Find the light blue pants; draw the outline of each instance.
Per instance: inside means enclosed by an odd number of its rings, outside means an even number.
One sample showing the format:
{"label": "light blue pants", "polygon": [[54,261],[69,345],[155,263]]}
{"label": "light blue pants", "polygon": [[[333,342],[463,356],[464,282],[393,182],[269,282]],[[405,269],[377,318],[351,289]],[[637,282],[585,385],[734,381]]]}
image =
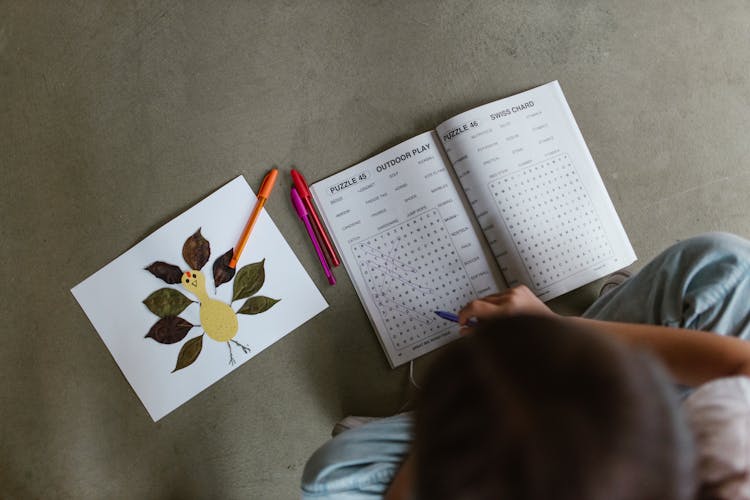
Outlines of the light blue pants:
{"label": "light blue pants", "polygon": [[[723,233],[709,233],[677,243],[658,256],[633,277],[599,299],[584,313],[584,317],[612,321],[653,324],[708,331],[750,339],[750,242],[734,235]],[[302,477],[302,498],[351,499],[374,499],[382,497],[408,452],[412,438],[412,419],[410,413],[383,419],[343,432],[317,450],[308,461]]]}

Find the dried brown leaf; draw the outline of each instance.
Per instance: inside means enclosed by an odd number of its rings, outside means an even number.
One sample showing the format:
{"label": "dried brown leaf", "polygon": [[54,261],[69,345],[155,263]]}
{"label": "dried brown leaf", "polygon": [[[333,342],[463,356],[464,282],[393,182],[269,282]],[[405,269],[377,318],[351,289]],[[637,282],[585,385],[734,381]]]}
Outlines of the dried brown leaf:
{"label": "dried brown leaf", "polygon": [[199,336],[189,340],[183,345],[179,353],[176,365],[172,373],[190,365],[197,359],[202,349],[202,344],[203,334],[199,335]]}
{"label": "dried brown leaf", "polygon": [[160,343],[165,344],[172,344],[181,341],[187,334],[194,325],[179,317],[173,316],[163,318],[156,322],[151,328],[145,337],[151,338]]}
{"label": "dried brown leaf", "polygon": [[275,299],[264,296],[255,296],[249,298],[237,312],[239,314],[246,314],[250,315],[257,314],[267,311],[281,299]]}
{"label": "dried brown leaf", "polygon": [[183,246],[182,253],[184,259],[191,269],[200,270],[206,264],[210,257],[210,243],[201,234],[201,229],[199,228],[195,233],[186,240]]}
{"label": "dried brown leaf", "polygon": [[231,280],[235,274],[235,268],[228,267],[235,250],[231,249],[216,259],[213,265],[213,272],[215,287],[216,287]]}
{"label": "dried brown leaf", "polygon": [[169,284],[175,284],[181,281],[182,272],[180,268],[174,265],[160,261],[156,261],[144,269],[147,270],[157,277]]}

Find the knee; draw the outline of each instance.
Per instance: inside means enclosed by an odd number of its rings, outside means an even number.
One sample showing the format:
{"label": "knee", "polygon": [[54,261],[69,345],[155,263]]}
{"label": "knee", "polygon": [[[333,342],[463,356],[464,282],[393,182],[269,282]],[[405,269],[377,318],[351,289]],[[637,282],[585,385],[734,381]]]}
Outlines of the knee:
{"label": "knee", "polygon": [[729,233],[713,232],[699,235],[682,241],[667,249],[660,258],[655,259],[655,264],[661,274],[668,276],[669,281],[680,288],[680,292],[684,298],[692,297],[697,302],[693,308],[701,309],[707,307],[707,303],[713,303],[750,278],[750,241]]}
{"label": "knee", "polygon": [[718,262],[747,262],[750,258],[750,241],[736,235],[724,232],[708,232],[680,241],[668,249],[665,253],[678,256],[683,263]]}

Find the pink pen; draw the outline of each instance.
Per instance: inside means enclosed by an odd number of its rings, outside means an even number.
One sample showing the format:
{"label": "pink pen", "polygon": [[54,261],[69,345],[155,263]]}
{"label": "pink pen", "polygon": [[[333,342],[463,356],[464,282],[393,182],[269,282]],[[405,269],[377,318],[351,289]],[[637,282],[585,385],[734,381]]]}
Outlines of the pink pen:
{"label": "pink pen", "polygon": [[305,225],[309,236],[312,241],[321,264],[328,280],[331,285],[335,285],[336,281],[328,265],[325,257],[319,245],[311,224],[309,218],[308,212],[300,196],[296,189],[292,186],[291,191],[291,201],[298,215]]}

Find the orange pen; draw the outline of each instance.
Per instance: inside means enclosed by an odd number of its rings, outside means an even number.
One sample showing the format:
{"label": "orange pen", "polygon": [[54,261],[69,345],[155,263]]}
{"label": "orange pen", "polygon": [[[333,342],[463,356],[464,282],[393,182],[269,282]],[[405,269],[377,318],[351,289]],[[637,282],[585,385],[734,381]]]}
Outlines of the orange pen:
{"label": "orange pen", "polygon": [[238,260],[249,238],[250,234],[261,211],[274,186],[278,172],[277,168],[273,168],[264,178],[257,196],[257,202],[240,238],[234,250],[233,256],[228,265],[229,268],[235,269]]}

